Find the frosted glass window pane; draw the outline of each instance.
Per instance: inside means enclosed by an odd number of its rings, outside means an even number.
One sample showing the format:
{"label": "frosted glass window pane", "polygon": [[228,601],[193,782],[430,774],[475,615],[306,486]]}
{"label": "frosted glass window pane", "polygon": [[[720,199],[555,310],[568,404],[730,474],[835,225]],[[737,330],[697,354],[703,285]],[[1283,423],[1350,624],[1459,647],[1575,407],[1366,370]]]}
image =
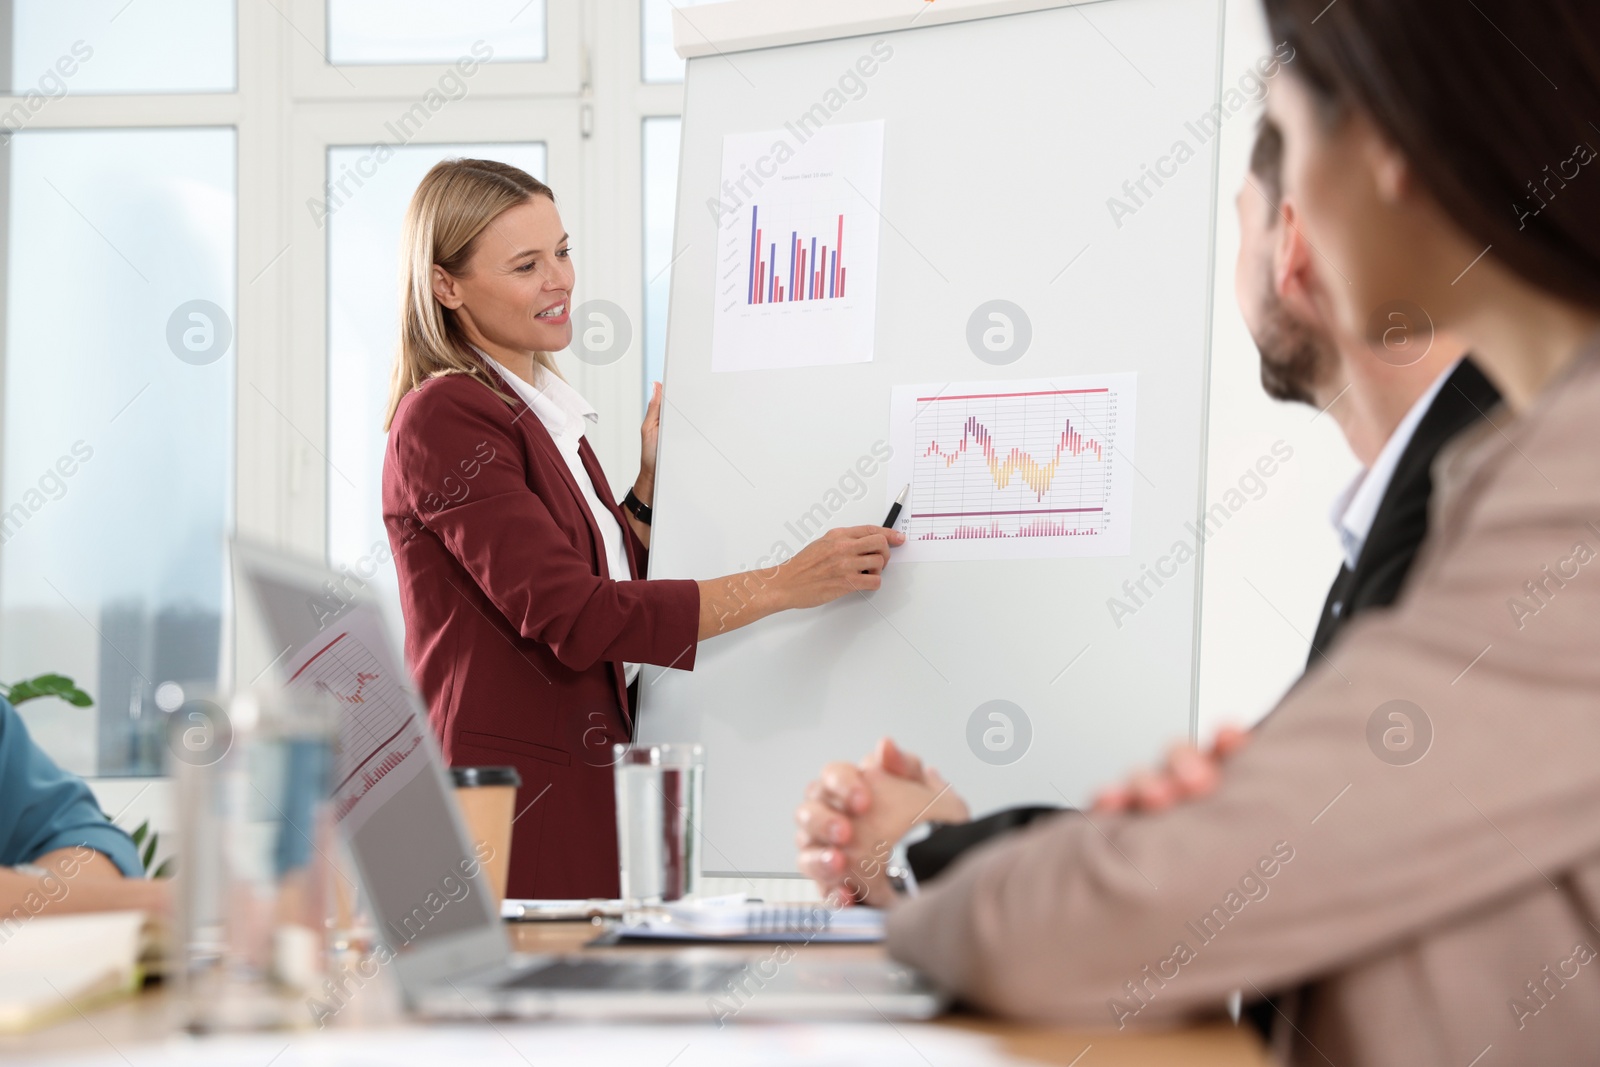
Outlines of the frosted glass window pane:
{"label": "frosted glass window pane", "polygon": [[386,435],[382,427],[398,338],[398,252],[406,206],[425,173],[440,160],[459,157],[488,158],[516,166],[544,181],[547,149],[543,143],[509,144],[414,144],[392,149],[393,155],[374,169],[374,146],[334,146],[328,152],[329,175],[335,182],[342,173],[374,171],[349,198],[334,206],[328,217],[329,440],[328,505],[330,563],[348,566],[372,582],[375,591],[397,605],[398,592],[381,513],[381,478]]}
{"label": "frosted glass window pane", "polygon": [[162,750],[152,688],[164,680],[216,680],[224,596],[224,537],[232,519],[235,385],[236,146],[232,129],[170,129],[24,131],[9,141],[3,451],[0,487],[0,677],[7,681],[48,671],[68,673],[96,699],[96,708],[81,712],[45,699],[24,709],[44,744],[77,772],[148,774],[160,771]]}
{"label": "frosted glass window pane", "polygon": [[641,0],[642,40],[641,44],[642,78],[645,82],[678,82],[684,79],[684,61],[679,59],[673,47],[672,34],[672,8],[690,7],[717,0]]}
{"label": "frosted glass window pane", "polygon": [[674,258],[673,242],[681,119],[675,117],[648,118],[643,122],[644,270],[644,393],[647,402],[653,382],[662,380],[667,311],[671,272],[669,268]]}
{"label": "frosted glass window pane", "polygon": [[27,119],[50,108],[50,101],[68,93],[231,92],[236,84],[236,6],[223,0],[12,0],[12,44],[6,81],[14,95],[39,94],[27,100],[28,115],[0,114],[0,120],[13,129],[27,125]]}
{"label": "frosted glass window pane", "polygon": [[485,60],[480,50],[487,46],[494,62],[546,60],[545,0],[391,0],[328,0],[328,59],[335,64],[393,64],[454,63],[465,55]]}

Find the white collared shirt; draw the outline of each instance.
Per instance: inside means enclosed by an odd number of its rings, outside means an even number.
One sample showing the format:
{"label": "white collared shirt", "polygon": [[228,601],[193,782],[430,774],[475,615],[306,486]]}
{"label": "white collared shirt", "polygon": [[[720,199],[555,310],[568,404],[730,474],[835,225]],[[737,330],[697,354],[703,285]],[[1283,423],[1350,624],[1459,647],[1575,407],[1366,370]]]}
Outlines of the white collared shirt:
{"label": "white collared shirt", "polygon": [[[535,364],[542,385],[536,388],[475,346],[475,350],[495,369],[532,411],[549,433],[567,465],[602,536],[610,578],[614,580],[628,580],[634,578],[623,543],[625,534],[615,516],[600,500],[591,477],[581,461],[579,443],[588,425],[598,423],[598,412],[566,381]],[[624,663],[625,684],[632,684],[642,667],[639,663]]]}
{"label": "white collared shirt", "polygon": [[1400,460],[1421,421],[1431,407],[1439,392],[1459,364],[1459,360],[1443,372],[1423,395],[1416,400],[1389,438],[1370,468],[1361,471],[1335,501],[1331,517],[1343,549],[1346,565],[1354,570]]}

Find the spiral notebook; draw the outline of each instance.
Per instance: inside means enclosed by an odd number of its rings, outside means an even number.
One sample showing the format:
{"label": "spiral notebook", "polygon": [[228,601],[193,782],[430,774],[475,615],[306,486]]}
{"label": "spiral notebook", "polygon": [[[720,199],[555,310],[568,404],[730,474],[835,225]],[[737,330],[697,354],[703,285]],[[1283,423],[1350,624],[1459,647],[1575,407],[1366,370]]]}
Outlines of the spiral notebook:
{"label": "spiral notebook", "polygon": [[660,906],[639,920],[625,922],[615,931],[619,939],[760,942],[797,941],[847,943],[870,943],[884,940],[884,913],[879,909],[857,906],[838,908],[822,903],[794,904],[769,904],[736,895]]}

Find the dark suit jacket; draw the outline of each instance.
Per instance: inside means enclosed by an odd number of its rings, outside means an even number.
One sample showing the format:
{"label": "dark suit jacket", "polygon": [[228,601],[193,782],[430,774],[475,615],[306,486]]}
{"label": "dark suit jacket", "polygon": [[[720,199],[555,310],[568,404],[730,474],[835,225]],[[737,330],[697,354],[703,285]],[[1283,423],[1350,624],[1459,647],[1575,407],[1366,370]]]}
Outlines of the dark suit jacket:
{"label": "dark suit jacket", "polygon": [[[646,581],[609,575],[601,535],[565,460],[537,416],[519,400],[510,406],[479,381],[460,374],[433,378],[401,400],[389,434],[383,477],[383,515],[395,559],[406,626],[405,655],[451,765],[515,765],[521,776],[507,893],[512,897],[615,897],[620,889],[610,745],[631,739],[632,720],[623,678],[623,661],[692,668],[697,648],[699,593],[694,581]],[[633,573],[644,574],[646,553],[622,514],[586,439],[579,451],[596,491],[622,524]]]}
{"label": "dark suit jacket", "polygon": [[[1343,565],[1326,600],[1308,658],[1308,667],[1326,655],[1347,623],[1362,612],[1394,604],[1427,533],[1433,461],[1448,442],[1473,425],[1501,401],[1499,393],[1470,359],[1464,359],[1453,371],[1418,424],[1397,465],[1353,571]],[[1048,806],[1008,809],[967,824],[937,827],[927,838],[907,850],[907,858],[919,882],[934,878],[966,850],[1058,810]]]}
{"label": "dark suit jacket", "polygon": [[1308,669],[1327,653],[1349,619],[1369,609],[1392,605],[1397,599],[1417,553],[1428,532],[1429,505],[1433,489],[1432,464],[1442,447],[1500,403],[1500,394],[1469,359],[1464,359],[1453,371],[1418,424],[1411,440],[1401,455],[1353,570],[1343,565],[1328,594],[1308,656]]}

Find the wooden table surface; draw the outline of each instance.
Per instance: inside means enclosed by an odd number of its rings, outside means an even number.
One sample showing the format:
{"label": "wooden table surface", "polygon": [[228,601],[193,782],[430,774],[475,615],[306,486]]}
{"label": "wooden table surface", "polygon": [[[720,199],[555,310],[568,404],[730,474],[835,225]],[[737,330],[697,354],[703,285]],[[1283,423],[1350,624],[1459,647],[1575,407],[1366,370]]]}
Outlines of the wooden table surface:
{"label": "wooden table surface", "polygon": [[[1223,1024],[1183,1029],[1159,1034],[1101,1032],[1003,1022],[965,1013],[954,1013],[936,1023],[995,1037],[1007,1053],[1041,1063],[1090,1067],[1146,1067],[1181,1064],[1185,1067],[1267,1067],[1268,1061],[1253,1031]],[[72,1018],[46,1030],[22,1036],[0,1037],[0,1062],[27,1062],[30,1054],[108,1052],[130,1045],[158,1040],[171,1032],[172,997],[159,986],[141,995]],[[585,922],[510,923],[511,938],[518,951],[533,954],[571,954],[591,952],[643,954],[671,951],[671,946],[584,947],[603,930]],[[368,990],[333,1022],[338,1027],[396,1027],[421,1025],[405,1019],[391,980],[376,990]],[[875,957],[883,953],[880,945],[809,945],[805,952]],[[727,946],[716,949],[734,958],[761,958],[771,953],[771,946]]]}

